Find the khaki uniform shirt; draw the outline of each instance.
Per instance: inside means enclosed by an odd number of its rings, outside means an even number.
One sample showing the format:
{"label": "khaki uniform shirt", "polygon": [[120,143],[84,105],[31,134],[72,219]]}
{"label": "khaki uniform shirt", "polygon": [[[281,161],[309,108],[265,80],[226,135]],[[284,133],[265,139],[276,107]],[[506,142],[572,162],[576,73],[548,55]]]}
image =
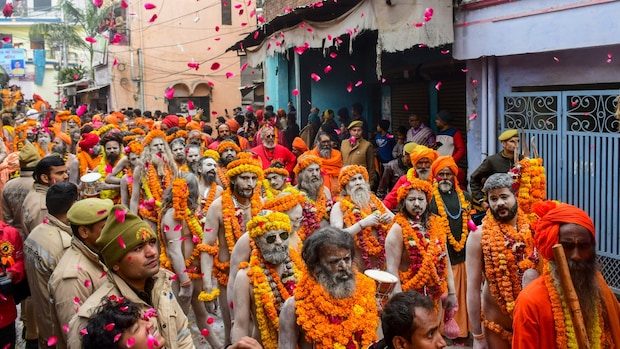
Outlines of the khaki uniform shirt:
{"label": "khaki uniform shirt", "polygon": [[70,320],[69,327],[68,349],[82,349],[80,330],[85,328],[91,316],[93,316],[100,304],[102,299],[111,295],[122,296],[127,300],[139,304],[143,312],[152,307],[157,310],[157,317],[151,317],[150,321],[157,326],[160,333],[166,340],[166,349],[184,349],[195,348],[188,325],[187,318],[173,295],[172,290],[171,272],[162,268],[153,278],[154,284],[150,292],[153,304],[148,304],[138,296],[132,288],[119,276],[113,272],[108,272],[106,282],[89,297],[81,306],[77,314]]}
{"label": "khaki uniform shirt", "polygon": [[8,181],[5,186],[2,192],[2,207],[3,221],[18,230],[23,241],[27,237],[23,229],[23,214],[22,205],[25,198],[33,187],[34,179],[32,176],[33,172],[31,171],[26,171],[24,172],[20,172],[20,177]]}
{"label": "khaki uniform shirt", "polygon": [[72,317],[76,314],[78,307],[73,300],[78,297],[82,302],[89,298],[98,288],[106,282],[105,272],[107,272],[107,268],[99,259],[97,253],[92,250],[79,239],[74,236],[71,243],[71,246],[65,253],[58,263],[55,271],[53,272],[48,285],[52,303],[55,309],[57,324],[56,328],[59,332],[54,334],[57,338],[56,349],[63,349],[67,347],[67,333],[62,330],[62,326],[68,325]]}
{"label": "khaki uniform shirt", "polygon": [[374,151],[371,143],[362,138],[353,146],[351,146],[350,141],[346,139],[342,141],[340,150],[342,154],[343,162],[343,166],[356,165],[366,167],[369,175],[369,182],[372,184],[375,178]]}
{"label": "khaki uniform shirt", "polygon": [[44,185],[35,183],[32,189],[25,198],[22,207],[22,225],[25,236],[28,236],[31,231],[38,225],[42,223],[48,212],[46,204],[46,195],[49,187]]}
{"label": "khaki uniform shirt", "polygon": [[48,283],[53,271],[66,250],[70,247],[72,235],[70,226],[64,223],[55,217],[49,214],[45,217],[50,222],[42,223],[34,228],[24,243],[24,255],[27,277],[34,309],[41,315],[36,317],[37,324],[39,329],[39,347],[46,347],[48,338],[55,335],[56,331],[55,326],[54,308],[50,302],[50,295],[48,289]]}

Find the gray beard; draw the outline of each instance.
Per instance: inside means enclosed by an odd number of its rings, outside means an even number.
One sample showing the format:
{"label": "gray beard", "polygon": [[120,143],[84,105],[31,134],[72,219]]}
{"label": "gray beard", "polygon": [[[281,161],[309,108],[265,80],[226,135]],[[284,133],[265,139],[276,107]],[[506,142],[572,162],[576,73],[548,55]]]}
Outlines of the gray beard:
{"label": "gray beard", "polygon": [[[601,298],[599,285],[596,281],[596,277],[598,269],[594,256],[591,261],[575,262],[571,260],[567,260],[573,285],[578,298],[586,327],[588,327],[597,321],[596,315]],[[555,286],[559,294],[564,294],[560,285],[557,267],[554,261],[550,261],[551,272]]]}
{"label": "gray beard", "polygon": [[300,188],[308,194],[311,198],[315,199],[317,196],[319,192],[319,190],[322,190],[323,185],[322,181],[313,182],[306,179],[308,178],[302,178],[302,176],[300,176],[300,180],[299,184]]}
{"label": "gray beard", "polygon": [[419,179],[426,180],[428,180],[430,177],[431,172],[430,169],[416,169],[416,173],[417,173]]}
{"label": "gray beard", "polygon": [[355,291],[356,287],[355,279],[353,273],[348,271],[341,271],[330,275],[330,273],[319,265],[315,270],[316,272],[316,280],[323,288],[327,290],[331,297],[338,299],[350,298]]}
{"label": "gray beard", "polygon": [[278,265],[286,262],[289,256],[288,245],[283,245],[279,246],[272,244],[259,244],[260,251],[265,261],[273,265]]}
{"label": "gray beard", "polygon": [[453,188],[453,183],[447,180],[442,180],[438,183],[438,187],[441,192],[445,193],[451,191]]}
{"label": "gray beard", "polygon": [[331,158],[332,148],[321,148],[323,147],[319,148],[319,153],[322,158],[326,158],[327,159]]}
{"label": "gray beard", "polygon": [[371,198],[369,186],[365,185],[366,188],[362,187],[360,188],[356,188],[356,189],[352,191],[354,192],[349,194],[351,201],[360,207],[364,208],[365,207],[370,203],[370,198]]}

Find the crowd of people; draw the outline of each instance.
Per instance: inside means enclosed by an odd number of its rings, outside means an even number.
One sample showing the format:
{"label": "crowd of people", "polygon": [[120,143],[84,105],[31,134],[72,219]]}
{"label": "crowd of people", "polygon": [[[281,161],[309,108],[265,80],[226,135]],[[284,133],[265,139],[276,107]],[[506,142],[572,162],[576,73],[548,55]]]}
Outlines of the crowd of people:
{"label": "crowd of people", "polygon": [[[389,134],[390,122],[381,119],[371,140],[361,104],[355,103],[351,108],[337,111],[312,109],[308,124],[299,129],[294,108],[245,111],[235,107],[234,116],[215,118],[214,128],[204,122],[200,110],[193,118],[134,109],[102,114],[87,111],[85,107],[20,113],[3,110],[3,141],[0,150],[3,221],[0,225],[0,348],[15,347],[17,307],[20,303],[26,348],[193,348],[197,339],[214,348],[441,348],[450,343],[471,345],[475,348],[576,348],[578,338],[574,311],[561,281],[560,264],[567,262],[590,346],[609,349],[620,346],[620,306],[596,265],[595,228],[585,211],[571,205],[545,199],[546,183],[541,160],[519,156],[519,135],[515,129],[501,133],[502,152],[487,159],[472,175],[470,196],[459,161],[464,154],[462,135],[450,125],[452,115],[444,110],[437,115],[437,135],[412,114],[409,129],[400,129],[396,137]],[[378,295],[387,281],[369,277],[369,270],[387,273],[395,278],[385,300]],[[224,325],[223,337],[213,331],[214,316],[220,316]],[[192,311],[201,339],[191,332],[187,318]],[[551,249],[561,244],[567,260],[556,260]]]}

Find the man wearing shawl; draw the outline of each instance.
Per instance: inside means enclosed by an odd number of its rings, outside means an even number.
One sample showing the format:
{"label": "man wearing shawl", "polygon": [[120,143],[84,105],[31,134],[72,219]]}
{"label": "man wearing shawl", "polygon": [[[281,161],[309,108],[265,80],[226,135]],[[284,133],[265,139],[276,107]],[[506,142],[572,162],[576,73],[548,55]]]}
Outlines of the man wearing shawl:
{"label": "man wearing shawl", "polygon": [[572,324],[566,298],[560,286],[557,266],[552,250],[554,244],[562,244],[565,253],[572,281],[576,291],[591,348],[617,348],[620,344],[620,307],[617,300],[600,273],[596,260],[595,229],[592,221],[586,212],[572,205],[548,201],[534,204],[533,210],[541,218],[533,224],[535,242],[541,257],[544,259],[542,276],[533,281],[521,292],[516,302],[513,325],[514,333],[512,345],[514,349],[529,348],[568,348],[576,347],[575,329]]}
{"label": "man wearing shawl", "polygon": [[338,181],[338,177],[343,164],[342,155],[340,151],[332,148],[330,136],[321,130],[317,136],[316,146],[309,153],[321,158],[322,162],[321,170],[322,170],[323,183],[330,191],[333,197],[339,196],[340,188]]}
{"label": "man wearing shawl", "polygon": [[383,201],[384,205],[389,209],[393,211],[395,210],[398,202],[397,199],[397,191],[399,187],[415,178],[432,181],[431,176],[431,165],[438,157],[437,151],[421,145],[416,145],[410,153],[410,158],[413,168],[409,169],[406,175],[401,176],[397,182],[388,194]]}

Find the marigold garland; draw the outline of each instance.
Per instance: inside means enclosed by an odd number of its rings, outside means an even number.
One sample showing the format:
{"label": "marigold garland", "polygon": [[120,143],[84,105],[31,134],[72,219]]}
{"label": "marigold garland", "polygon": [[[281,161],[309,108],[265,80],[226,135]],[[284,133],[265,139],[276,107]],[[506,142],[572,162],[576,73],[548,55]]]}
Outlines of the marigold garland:
{"label": "marigold garland", "polygon": [[166,138],[166,134],[162,131],[161,130],[153,129],[147,135],[144,140],[144,144],[146,145],[150,145],[152,141],[156,138],[162,138],[165,142]]}
{"label": "marigold garland", "polygon": [[[356,246],[362,251],[362,259],[364,260],[366,269],[379,269],[383,271],[386,257],[385,244],[385,240],[387,233],[391,228],[391,224],[383,224],[381,223],[376,226],[363,228],[359,233],[355,235]],[[345,227],[351,227],[363,219],[372,214],[378,213],[381,215],[386,213],[386,209],[378,198],[372,193],[370,203],[367,207],[361,208],[352,202],[349,196],[342,198],[340,202],[341,208],[343,215]],[[373,266],[370,260],[370,255],[378,259],[378,264]],[[373,233],[373,228],[377,233],[376,238]]]}
{"label": "marigold garland", "polygon": [[200,201],[200,207],[198,213],[198,218],[202,226],[204,226],[206,219],[208,210],[214,200],[216,196],[217,189],[217,185],[214,180],[210,186],[207,197],[205,198],[201,196]]}
{"label": "marigold garland", "polygon": [[94,133],[97,135],[101,137],[101,135],[115,128],[116,126],[113,124],[109,124],[94,130],[90,133]]}
{"label": "marigold garland", "polygon": [[203,151],[202,153],[203,157],[207,157],[211,158],[217,162],[220,160],[220,154],[215,151],[211,149],[208,149]]}
{"label": "marigold garland", "polygon": [[298,232],[298,236],[302,242],[316,230],[320,228],[320,224],[323,219],[329,220],[329,215],[331,211],[332,203],[331,199],[328,201],[324,190],[319,190],[316,201],[314,201],[305,194],[307,193],[301,192],[305,195],[305,200],[302,204],[303,214],[302,225]]}
{"label": "marigold garland", "polygon": [[227,177],[226,172],[226,168],[219,166],[218,165],[217,172],[218,176],[224,188],[228,188],[230,184],[230,179]]}
{"label": "marigold garland", "polygon": [[47,152],[43,149],[42,148],[38,142],[35,142],[34,144],[41,158],[43,158],[47,155],[51,153],[52,147],[53,145],[54,144],[50,143],[47,148]]}
{"label": "marigold garland", "polygon": [[354,294],[349,298],[337,299],[332,296],[306,272],[298,283],[295,292],[297,322],[304,330],[305,338],[308,343],[314,344],[316,348],[348,348],[353,345],[357,348],[365,348],[377,340],[376,329],[380,320],[377,313],[375,294],[376,286],[374,281],[360,273],[355,272],[356,286]]}
{"label": "marigold garland", "polygon": [[305,153],[298,157],[296,166],[294,168],[294,172],[297,178],[299,174],[299,173],[310,165],[312,164],[316,164],[320,166],[322,166],[322,159],[317,156],[313,155],[309,153]]}
{"label": "marigold garland", "polygon": [[404,246],[408,253],[410,264],[409,268],[405,271],[399,271],[399,275],[403,291],[415,290],[430,297],[434,302],[437,307],[441,297],[447,290],[447,259],[445,225],[446,221],[437,216],[430,216],[426,232],[422,231],[420,226],[412,222],[403,214],[399,212],[394,219],[394,223],[401,226]]}
{"label": "marigold garland", "polygon": [[486,279],[488,280],[491,293],[503,313],[512,316],[516,299],[521,290],[523,272],[528,269],[536,267],[534,243],[528,221],[524,213],[519,209],[517,216],[517,229],[508,224],[500,224],[491,214],[487,214],[483,220],[481,243],[483,255]]}
{"label": "marigold garland", "polygon": [[272,198],[268,198],[263,205],[263,209],[273,211],[280,212],[284,213],[292,209],[299,204],[304,204],[305,198],[296,188],[292,187],[286,189],[281,192],[284,193],[291,193],[276,196]]}
{"label": "marigold garland", "polygon": [[[467,201],[463,192],[458,185],[454,185],[454,189],[458,196],[459,200],[459,206],[461,210],[460,215],[462,223],[461,236],[458,242],[449,228],[446,232],[447,237],[450,244],[456,252],[462,251],[466,244],[469,233],[468,222],[471,216],[471,207],[469,202]],[[443,199],[440,194],[437,181],[434,181],[432,192],[438,209],[439,216],[448,223],[448,214]]]}
{"label": "marigold garland", "polygon": [[89,153],[84,151],[79,151],[77,156],[79,163],[80,173],[80,177],[86,174],[90,171],[94,171],[99,165],[101,160],[101,154],[100,154],[93,158]]}
{"label": "marigold garland", "polygon": [[237,154],[241,152],[241,148],[233,141],[229,140],[225,140],[221,142],[220,142],[217,147],[217,153],[221,155],[226,149],[233,148]]}
{"label": "marigold garland", "polygon": [[341,190],[343,190],[349,182],[352,177],[358,174],[361,174],[366,182],[369,182],[369,176],[367,171],[365,167],[357,165],[350,165],[343,167],[340,171],[338,178],[339,185]]}
{"label": "marigold garland", "polygon": [[255,239],[270,231],[282,231],[291,232],[291,226],[290,219],[287,214],[280,212],[272,211],[268,213],[254,216],[246,225],[246,230],[251,238]]}
{"label": "marigold garland", "polygon": [[[103,152],[97,169],[101,176],[101,181],[105,182],[107,175],[110,174],[115,165],[125,156],[121,153],[117,161],[113,164],[108,164],[105,152]],[[116,189],[111,189],[107,190],[100,190],[100,199],[112,199],[115,203],[119,203],[116,201],[120,200],[120,190]],[[114,176],[121,179],[124,174],[124,171],[120,171]]]}
{"label": "marigold garland", "polygon": [[534,220],[537,217],[531,213],[531,208],[534,203],[544,201],[546,197],[546,181],[545,170],[542,158],[524,158],[519,163],[511,172],[518,176],[518,188],[517,195],[519,206],[521,209],[529,215],[530,221]]}
{"label": "marigold garland", "polygon": [[178,130],[172,134],[165,137],[167,143],[171,143],[174,139],[178,138],[182,138],[185,140],[187,140],[188,135],[187,131],[183,130]]}
{"label": "marigold garland", "polygon": [[413,178],[412,180],[405,183],[397,189],[397,203],[403,201],[409,194],[411,190],[417,190],[426,194],[427,203],[430,203],[431,199],[432,191],[432,187],[430,182],[418,179],[419,178]]}
{"label": "marigold garland", "polygon": [[246,153],[239,153],[236,160],[231,161],[227,166],[226,176],[231,179],[243,173],[249,172],[257,175],[259,181],[263,181],[263,172],[262,165],[260,160],[253,158],[252,154]]}
{"label": "marigold garland", "polygon": [[490,321],[485,318],[484,319],[484,314],[482,314],[482,326],[483,326],[490,331],[494,332],[507,342],[512,342],[513,334],[513,333],[507,330],[502,326],[496,322]]}
{"label": "marigold garland", "polygon": [[292,187],[289,182],[285,184],[285,188],[281,190],[277,190],[272,187],[267,179],[262,180],[262,186],[264,193],[263,197],[264,197],[268,200],[270,200],[274,198],[286,190],[292,188]]}
{"label": "marigold garland", "polygon": [[125,153],[133,153],[139,156],[141,155],[144,149],[144,147],[142,143],[136,140],[133,140],[127,144],[127,146],[125,149]]}
{"label": "marigold garland", "polygon": [[216,288],[209,293],[204,292],[206,291],[201,291],[198,297],[196,298],[200,301],[205,302],[210,302],[214,300],[219,296],[220,292],[220,290]]}

